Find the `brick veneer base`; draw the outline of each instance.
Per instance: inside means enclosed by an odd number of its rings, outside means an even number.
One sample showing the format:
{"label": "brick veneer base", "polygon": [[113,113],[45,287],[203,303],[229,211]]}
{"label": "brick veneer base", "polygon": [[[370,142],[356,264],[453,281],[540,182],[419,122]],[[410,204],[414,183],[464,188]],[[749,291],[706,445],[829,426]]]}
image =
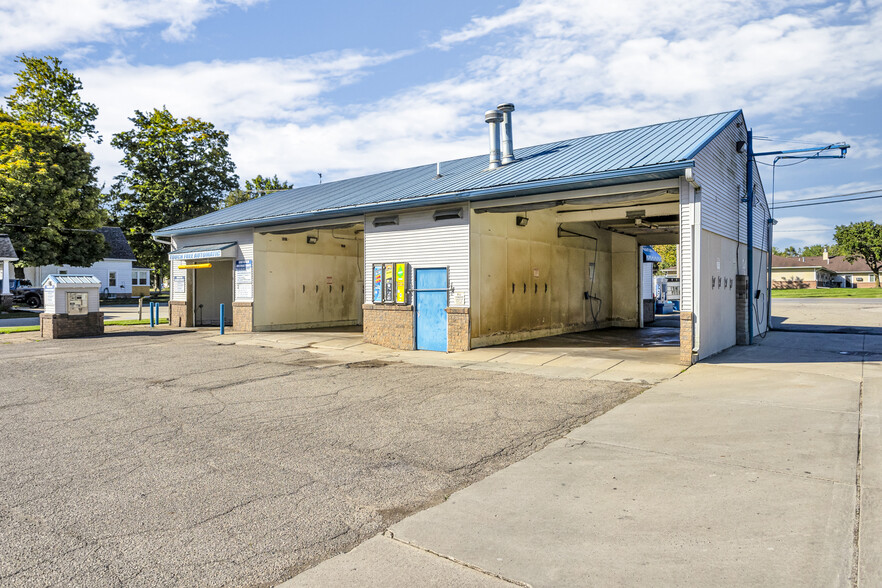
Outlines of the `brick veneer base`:
{"label": "brick veneer base", "polygon": [[50,314],[43,312],[40,316],[40,329],[42,338],[53,339],[99,336],[104,334],[104,314],[100,312],[95,312],[84,315]]}
{"label": "brick veneer base", "polygon": [[680,364],[688,366],[693,364],[694,359],[693,354],[693,332],[694,324],[692,312],[682,311],[680,315]]}
{"label": "brick veneer base", "polygon": [[470,309],[467,307],[449,307],[446,309],[448,322],[448,352],[461,352],[470,350]]}
{"label": "brick veneer base", "polygon": [[363,338],[365,342],[383,346],[394,349],[407,350],[414,350],[414,338],[413,305],[382,305],[364,304]]}
{"label": "brick veneer base", "polygon": [[253,302],[233,302],[233,324],[232,331],[249,332],[253,331]]}

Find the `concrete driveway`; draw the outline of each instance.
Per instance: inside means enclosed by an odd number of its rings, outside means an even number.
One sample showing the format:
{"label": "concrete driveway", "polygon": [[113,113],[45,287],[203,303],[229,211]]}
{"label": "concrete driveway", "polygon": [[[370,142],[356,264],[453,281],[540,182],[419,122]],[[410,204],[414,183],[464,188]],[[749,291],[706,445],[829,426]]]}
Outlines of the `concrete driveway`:
{"label": "concrete driveway", "polygon": [[20,344],[0,345],[0,479],[0,584],[7,586],[242,586],[271,584],[285,579],[388,528],[408,514],[445,501],[450,494],[526,456],[644,390],[645,384],[540,377],[534,374],[448,368],[369,358],[361,354],[335,358],[297,349],[215,344],[206,332],[109,328],[105,338],[36,342],[30,333],[1,340]]}
{"label": "concrete driveway", "polygon": [[808,298],[804,299],[772,298],[772,324],[774,329],[789,331],[809,331],[833,333],[882,335],[882,299],[872,299]]}
{"label": "concrete driveway", "polygon": [[407,518],[346,554],[331,559],[285,583],[285,588],[446,586],[531,587],[586,586],[882,586],[882,336],[773,332],[755,346],[734,348],[659,385],[572,432],[533,455],[451,496],[442,504]]}

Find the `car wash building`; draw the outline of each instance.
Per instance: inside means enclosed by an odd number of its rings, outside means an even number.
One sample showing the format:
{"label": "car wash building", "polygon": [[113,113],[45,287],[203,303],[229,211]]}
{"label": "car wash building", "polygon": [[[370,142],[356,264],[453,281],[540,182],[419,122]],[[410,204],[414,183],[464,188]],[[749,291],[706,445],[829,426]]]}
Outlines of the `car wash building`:
{"label": "car wash building", "polygon": [[688,365],[767,331],[769,211],[757,169],[742,149],[748,133],[740,110],[513,149],[511,104],[485,113],[490,135],[489,154],[277,192],[162,229],[153,236],[171,246],[171,322],[173,326],[219,325],[221,303],[227,308],[226,321],[236,331],[263,331],[362,326],[364,341],[398,349],[419,349],[451,352],[559,334],[615,327],[642,328],[651,319],[647,298],[652,278],[644,245],[678,244],[680,289],[680,360]]}

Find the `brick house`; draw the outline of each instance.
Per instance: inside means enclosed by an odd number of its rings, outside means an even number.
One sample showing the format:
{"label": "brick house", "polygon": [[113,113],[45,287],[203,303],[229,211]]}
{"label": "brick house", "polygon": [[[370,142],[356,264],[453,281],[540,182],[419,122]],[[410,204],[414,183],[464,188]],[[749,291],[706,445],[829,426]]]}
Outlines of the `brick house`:
{"label": "brick house", "polygon": [[849,288],[861,288],[876,287],[876,276],[864,260],[860,259],[850,262],[843,256],[830,256],[825,249],[824,255],[817,256],[787,257],[772,255],[772,289],[803,289],[844,287]]}

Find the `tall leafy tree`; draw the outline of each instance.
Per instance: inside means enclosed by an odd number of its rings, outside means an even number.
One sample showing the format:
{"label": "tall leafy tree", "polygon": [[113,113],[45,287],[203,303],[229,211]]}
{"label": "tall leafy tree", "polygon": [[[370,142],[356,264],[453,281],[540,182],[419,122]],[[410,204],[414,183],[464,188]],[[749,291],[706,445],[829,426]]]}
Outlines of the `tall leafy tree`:
{"label": "tall leafy tree", "polygon": [[662,261],[659,265],[659,269],[664,269],[678,266],[677,265],[677,245],[671,244],[666,245],[653,245],[653,249],[661,256]]}
{"label": "tall leafy tree", "polygon": [[818,244],[804,247],[801,251],[801,256],[822,256],[825,249],[828,251],[828,255],[832,257],[842,255],[841,248],[837,245]]}
{"label": "tall leafy tree", "polygon": [[845,253],[849,262],[860,258],[864,259],[876,277],[875,283],[877,288],[882,288],[879,280],[882,267],[882,224],[878,224],[873,221],[864,221],[844,225],[840,225],[835,228],[834,237],[837,243]]}
{"label": "tall leafy tree", "polygon": [[167,248],[152,240],[151,232],[216,210],[227,193],[239,186],[235,166],[227,149],[229,136],[210,123],[191,117],[178,119],[164,108],[146,112],[136,111],[130,119],[134,128],[114,135],[110,144],[123,151],[121,163],[125,171],[117,176],[110,196],[111,208],[120,225],[126,231],[129,242],[140,262],[152,268],[157,284],[168,271]]}
{"label": "tall leafy tree", "polygon": [[280,181],[276,175],[265,178],[259,175],[250,180],[246,180],[244,189],[237,188],[229,193],[226,198],[224,205],[228,207],[260,197],[272,192],[290,189],[294,186],[286,181]]}
{"label": "tall leafy tree", "polygon": [[61,61],[52,55],[41,58],[29,57],[23,54],[15,59],[23,67],[16,75],[18,80],[11,95],[6,97],[6,103],[9,111],[14,117],[43,125],[60,127],[68,142],[79,142],[84,137],[88,137],[100,143],[102,139],[97,133],[93,123],[99,113],[95,104],[83,101],[79,93],[83,88],[81,81],[61,65]]}
{"label": "tall leafy tree", "polygon": [[101,194],[97,185],[91,156],[82,145],[70,143],[60,129],[22,120],[0,113],[0,231],[8,233],[20,257],[20,265],[69,264],[87,266],[103,258],[106,252],[105,238],[93,231],[106,222],[106,213],[101,207]]}

